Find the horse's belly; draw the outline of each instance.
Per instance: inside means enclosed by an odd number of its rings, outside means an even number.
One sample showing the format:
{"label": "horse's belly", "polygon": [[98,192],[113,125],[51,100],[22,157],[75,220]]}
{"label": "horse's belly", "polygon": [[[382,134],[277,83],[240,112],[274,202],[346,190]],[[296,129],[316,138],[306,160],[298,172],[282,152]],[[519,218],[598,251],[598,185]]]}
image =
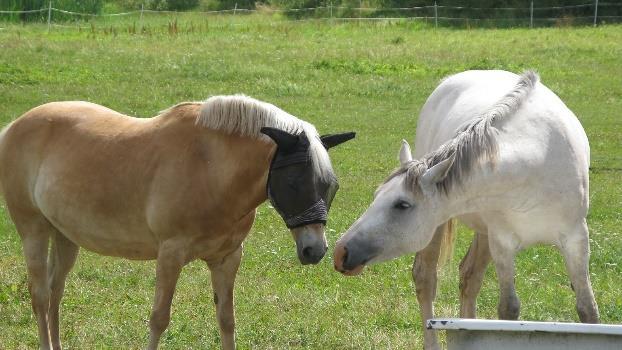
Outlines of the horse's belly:
{"label": "horse's belly", "polygon": [[144,260],[156,258],[159,244],[156,238],[151,232],[145,220],[141,218],[140,212],[134,213],[126,213],[122,215],[115,215],[95,210],[84,203],[67,203],[61,195],[39,198],[39,208],[44,215],[52,224],[58,230],[66,237],[79,246],[91,251],[104,255]]}
{"label": "horse's belly", "polygon": [[120,230],[103,226],[101,228],[85,227],[65,225],[57,220],[50,220],[55,227],[67,238],[79,246],[86,249],[102,255],[121,257],[139,260],[148,260],[157,258],[158,247],[158,243],[150,233],[137,230]]}
{"label": "horse's belly", "polygon": [[65,231],[63,234],[68,238],[81,247],[99,254],[109,256],[114,256],[137,260],[149,260],[157,258],[158,247],[157,243],[150,241],[124,240],[109,234],[107,237],[79,234],[75,234]]}
{"label": "horse's belly", "polygon": [[527,211],[521,212],[511,210],[474,213],[459,217],[460,220],[468,226],[477,231],[491,235],[511,235],[518,245],[518,249],[524,249],[539,244],[546,244],[559,245],[560,237],[572,230],[580,218],[573,215],[571,219],[566,218],[563,212],[556,210],[547,210],[539,206]]}

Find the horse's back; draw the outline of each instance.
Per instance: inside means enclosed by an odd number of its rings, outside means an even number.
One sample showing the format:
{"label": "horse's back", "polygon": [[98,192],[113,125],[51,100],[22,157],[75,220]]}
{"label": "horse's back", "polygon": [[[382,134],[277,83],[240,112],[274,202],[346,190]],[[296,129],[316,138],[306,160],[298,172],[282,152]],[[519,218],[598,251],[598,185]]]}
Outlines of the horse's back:
{"label": "horse's back", "polygon": [[[504,71],[492,70],[488,71],[466,71],[447,78],[435,89],[423,107],[418,120],[415,147],[416,156],[419,157],[436,149],[441,145],[451,139],[462,126],[480,116],[492,107],[505,95],[513,89],[520,77],[516,74]],[[495,121],[494,126],[501,131],[498,142],[512,146],[513,151],[525,147],[524,153],[545,158],[549,156],[546,152],[570,148],[572,152],[581,154],[579,166],[586,170],[589,163],[589,145],[584,131],[576,117],[552,91],[539,82],[515,113]],[[545,143],[548,147],[541,147]]]}
{"label": "horse's back", "polygon": [[2,147],[1,152],[12,154],[19,152],[15,147],[22,148],[27,145],[41,147],[46,143],[54,140],[55,134],[62,134],[79,127],[84,127],[101,136],[104,133],[114,133],[118,129],[126,127],[128,123],[138,119],[129,117],[103,106],[83,101],[66,101],[62,102],[51,102],[33,108],[11,123],[4,129],[1,137]]}
{"label": "horse's back", "polygon": [[24,116],[30,115],[66,117],[76,116],[91,117],[99,115],[102,116],[109,115],[126,116],[116,111],[101,105],[85,101],[56,101],[54,102],[50,102],[33,108],[24,114]]}

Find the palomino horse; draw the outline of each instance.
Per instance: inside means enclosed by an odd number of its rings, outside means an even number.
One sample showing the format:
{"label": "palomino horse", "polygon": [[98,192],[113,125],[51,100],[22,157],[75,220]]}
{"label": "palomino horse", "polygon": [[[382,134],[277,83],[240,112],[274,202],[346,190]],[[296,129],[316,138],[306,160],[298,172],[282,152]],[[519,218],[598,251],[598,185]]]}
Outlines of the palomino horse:
{"label": "palomino horse", "polygon": [[[0,135],[0,183],[11,216],[21,237],[29,278],[29,288],[36,317],[41,349],[60,349],[59,328],[59,307],[67,274],[74,264],[80,247],[105,255],[143,260],[157,259],[155,299],[150,320],[149,349],[156,349],[161,335],[169,323],[172,298],[182,267],[192,260],[203,259],[210,269],[223,349],[234,349],[233,287],[242,252],[242,242],[253,224],[256,208],[269,197],[296,239],[299,260],[304,264],[320,262],[327,248],[324,229],[329,207],[338,186],[326,149],[354,137],[353,133],[334,135],[320,138],[312,125],[296,118],[272,105],[243,96],[216,96],[202,103],[181,103],[150,119],[132,118],[98,105],[84,102],[54,102],[34,108],[9,125]],[[51,239],[51,249],[48,261],[48,247]]]}
{"label": "palomino horse", "polygon": [[[518,319],[520,305],[514,286],[515,256],[518,251],[537,243],[553,244],[562,252],[577,301],[576,306],[581,322],[598,323],[599,315],[588,273],[589,247],[587,226],[589,145],[584,130],[575,116],[553,92],[539,82],[536,73],[527,72],[520,76],[505,71],[468,71],[449,77],[438,86],[424,105],[417,125],[416,160],[412,159],[409,145],[404,140],[399,156],[401,164],[376,191],[375,198],[367,210],[338,241],[334,252],[335,269],[349,275],[360,273],[365,265],[417,251],[413,271],[423,322],[433,317],[432,303],[436,293],[437,263],[443,239],[451,218],[457,218],[476,231],[476,236],[460,266],[460,317],[475,318],[476,302],[486,267],[492,258],[496,269],[500,288],[498,311],[500,319]],[[424,334],[425,349],[437,349],[439,345],[433,330],[426,330]]]}

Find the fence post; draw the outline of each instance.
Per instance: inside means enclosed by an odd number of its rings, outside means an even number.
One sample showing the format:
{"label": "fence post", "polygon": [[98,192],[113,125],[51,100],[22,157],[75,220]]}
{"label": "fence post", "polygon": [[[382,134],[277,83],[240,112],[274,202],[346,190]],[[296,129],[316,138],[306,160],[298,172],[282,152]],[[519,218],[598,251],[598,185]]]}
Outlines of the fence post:
{"label": "fence post", "polygon": [[435,24],[435,28],[437,28],[438,24],[438,14],[437,7],[437,3],[435,0],[434,4],[434,8]]}
{"label": "fence post", "polygon": [[598,0],[595,0],[595,4],[594,17],[594,21],[593,26],[596,27],[597,25],[597,18],[598,4]]}
{"label": "fence post", "polygon": [[362,18],[362,0],[359,0],[359,18]]}
{"label": "fence post", "polygon": [[236,2],[235,4],[233,12],[234,17],[235,16],[237,9],[238,4]]}
{"label": "fence post", "polygon": [[52,2],[51,0],[49,1],[48,12],[47,24],[48,26],[48,33],[50,32],[51,24],[51,14]]}
{"label": "fence post", "polygon": [[532,0],[530,4],[530,28],[533,28],[533,0]]}
{"label": "fence post", "polygon": [[332,1],[330,1],[329,4],[330,18],[334,17],[333,16]]}
{"label": "fence post", "polygon": [[143,18],[144,8],[144,4],[141,4],[141,9],[139,23],[140,29],[142,34],[143,28]]}

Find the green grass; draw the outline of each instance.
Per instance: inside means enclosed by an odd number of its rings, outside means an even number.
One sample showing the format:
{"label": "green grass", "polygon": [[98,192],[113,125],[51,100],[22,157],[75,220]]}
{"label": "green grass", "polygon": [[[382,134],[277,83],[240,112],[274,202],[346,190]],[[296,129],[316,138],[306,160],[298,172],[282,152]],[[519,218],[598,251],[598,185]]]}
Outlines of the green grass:
{"label": "green grass", "polygon": [[[133,21],[96,23],[94,29],[55,28],[47,35],[44,26],[0,24],[0,113],[2,126],[36,105],[55,100],[89,100],[135,116],[151,116],[177,102],[202,99],[215,94],[244,93],[273,103],[316,125],[321,132],[357,130],[357,139],[330,151],[342,187],[334,203],[327,233],[330,246],[367,207],[377,184],[397,165],[396,154],[402,138],[413,140],[418,110],[443,76],[472,68],[498,68],[516,71],[535,67],[545,84],[555,91],[579,117],[591,141],[592,152],[590,229],[592,248],[591,269],[593,285],[604,323],[622,323],[622,63],[622,26],[565,29],[511,30],[433,30],[415,22],[352,24],[321,22],[288,23],[284,21],[262,22],[258,15],[234,20],[224,17],[193,22],[179,20],[177,34],[170,34],[167,20],[145,18],[148,29],[142,36],[127,33]],[[237,345],[242,349],[411,349],[421,345],[422,329],[410,271],[413,255],[369,268],[360,278],[345,278],[333,271],[330,255],[317,266],[303,267],[297,261],[294,242],[275,212],[262,204],[253,231],[245,242],[245,252],[236,285]],[[149,315],[154,285],[154,263],[102,257],[83,250],[68,282],[62,309],[62,339],[68,348],[143,348],[147,341]],[[572,291],[558,251],[540,246],[521,253],[517,261],[517,290],[522,302],[521,319],[577,321]],[[36,348],[36,324],[31,311],[19,238],[4,209],[0,215],[0,349]],[[164,349],[216,348],[219,343],[208,269],[196,261],[184,268],[174,301],[172,321],[161,342]],[[471,233],[461,227],[454,260],[442,271],[436,307],[438,316],[458,316],[457,266],[471,239]],[[489,268],[479,301],[479,316],[495,319],[498,293],[493,269]]]}

